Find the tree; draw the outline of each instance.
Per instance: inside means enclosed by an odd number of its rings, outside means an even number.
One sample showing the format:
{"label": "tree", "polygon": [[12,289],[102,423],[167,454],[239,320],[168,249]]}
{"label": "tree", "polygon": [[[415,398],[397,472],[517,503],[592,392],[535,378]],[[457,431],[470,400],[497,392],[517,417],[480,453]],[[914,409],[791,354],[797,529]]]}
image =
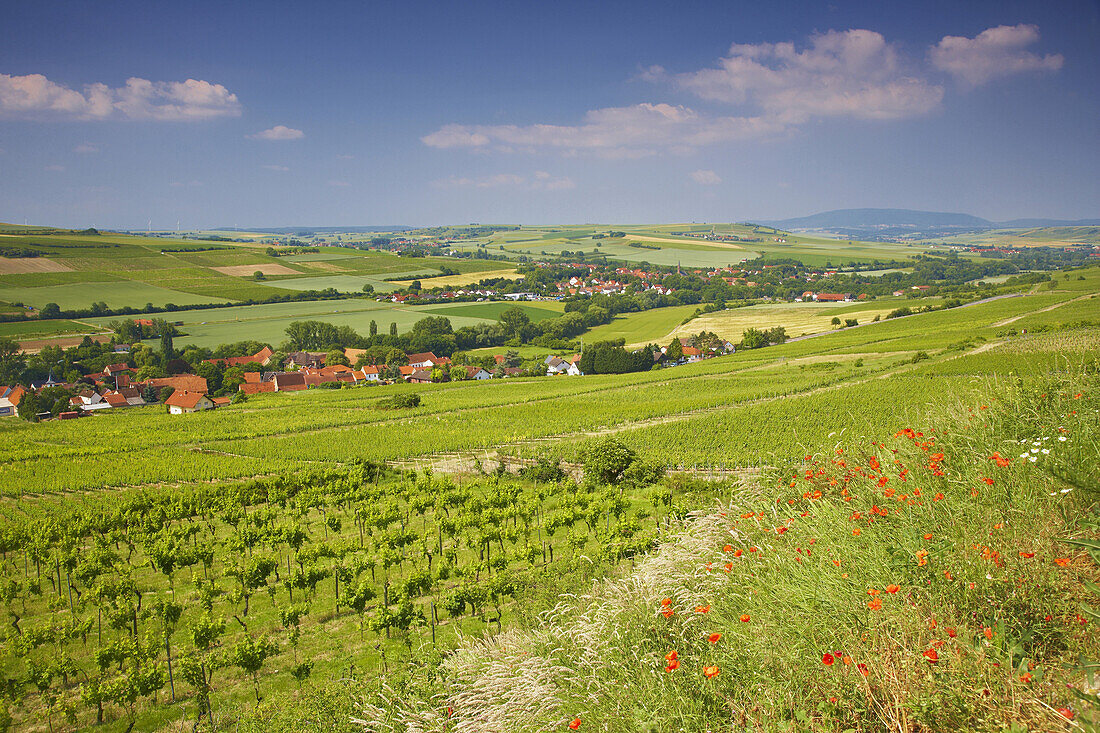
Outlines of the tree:
{"label": "tree", "polygon": [[25,356],[17,342],[8,338],[0,338],[0,383],[11,385],[17,383],[26,366]]}
{"label": "tree", "polygon": [[372,319],[369,325],[369,336],[372,338],[377,336],[378,330],[378,325],[376,321]]}
{"label": "tree", "polygon": [[161,350],[166,361],[175,358],[175,353],[173,341],[173,333],[174,329],[166,328],[162,330],[161,339]]}
{"label": "tree", "polygon": [[55,319],[61,317],[61,309],[57,303],[50,302],[43,306],[39,313],[39,319]]}
{"label": "tree", "polygon": [[257,270],[253,274],[253,279],[256,281],[265,281],[266,277],[262,271]]}
{"label": "tree", "polygon": [[500,315],[499,320],[504,328],[508,338],[516,337],[521,338],[526,328],[530,325],[531,321],[530,317],[524,310],[517,306],[512,306],[506,310]]}
{"label": "tree", "polygon": [[327,353],[325,362],[326,366],[332,366],[337,365],[350,366],[350,361],[342,350],[334,349]]}
{"label": "tree", "polygon": [[396,322],[391,322],[389,329],[390,336],[398,336],[398,327]]}
{"label": "tree", "polygon": [[362,292],[366,294],[374,294],[375,290],[373,285],[369,283],[365,283],[362,287]]}
{"label": "tree", "polygon": [[584,471],[586,479],[590,478],[601,484],[615,484],[634,461],[636,456],[634,451],[616,439],[608,437],[595,441],[584,453]]}
{"label": "tree", "polygon": [[667,347],[665,353],[667,358],[673,361],[679,361],[683,356],[682,344],[678,338],[674,338]]}
{"label": "tree", "polygon": [[838,317],[834,316],[831,320],[831,325],[836,326],[840,326],[841,324],[841,319]]}
{"label": "tree", "polygon": [[754,349],[764,347],[768,345],[768,341],[765,333],[755,328],[750,328],[743,332],[743,337],[739,347],[742,349]]}

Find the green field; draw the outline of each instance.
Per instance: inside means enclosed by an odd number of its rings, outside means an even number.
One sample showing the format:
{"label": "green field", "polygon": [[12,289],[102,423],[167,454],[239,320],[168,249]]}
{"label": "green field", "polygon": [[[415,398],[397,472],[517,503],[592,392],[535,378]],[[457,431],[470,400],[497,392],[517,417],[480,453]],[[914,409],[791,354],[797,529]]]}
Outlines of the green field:
{"label": "green field", "polygon": [[[246,340],[257,340],[277,345],[286,338],[285,328],[295,320],[317,320],[340,326],[349,326],[361,334],[368,334],[371,320],[377,323],[380,331],[387,332],[391,323],[396,323],[400,333],[408,332],[415,322],[427,316],[445,315],[450,319],[453,328],[496,321],[500,313],[515,304],[497,302],[448,304],[442,303],[411,306],[364,299],[347,299],[268,304],[197,310],[181,310],[169,314],[172,322],[183,322],[179,329],[186,335],[176,338],[176,344],[181,347],[190,344],[212,348],[221,344]],[[518,303],[535,321],[561,313],[561,304],[554,302]],[[104,327],[117,317],[87,318],[89,323]]]}
{"label": "green field", "polygon": [[83,333],[90,333],[103,330],[99,327],[80,322],[68,320],[48,320],[46,321],[33,321],[0,323],[0,336],[17,340]]}
{"label": "green field", "polygon": [[63,309],[74,309],[87,308],[94,302],[106,302],[109,307],[116,308],[126,306],[141,307],[148,303],[158,306],[174,303],[180,305],[230,302],[226,298],[194,294],[133,281],[104,283],[88,283],[26,288],[0,286],[0,298],[9,302],[22,302],[40,308],[51,302],[56,303]]}
{"label": "green field", "polygon": [[[890,547],[921,548],[921,532],[995,545],[1015,563],[1018,544],[1049,533],[1042,523],[1058,515],[1048,496],[1049,481],[1012,467],[1014,493],[971,495],[969,488],[989,469],[992,445],[1005,452],[1012,419],[1048,426],[1052,415],[1074,438],[1094,420],[1095,395],[1073,402],[1079,387],[1057,389],[1031,418],[1011,403],[1023,388],[1044,389],[1045,379],[1071,379],[1100,345],[1100,328],[1068,327],[1092,304],[1097,272],[1067,287],[876,323],[805,340],[644,374],[504,380],[259,394],[246,402],[194,415],[168,415],[160,407],[112,411],[85,420],[0,423],[0,535],[9,539],[1,564],[8,614],[18,615],[22,638],[43,643],[6,643],[0,669],[18,684],[11,708],[16,728],[60,726],[59,700],[72,706],[77,727],[89,727],[97,715],[91,680],[102,680],[106,731],[124,731],[131,721],[111,686],[123,684],[137,652],[124,652],[122,666],[94,664],[96,649],[124,649],[152,633],[142,663],[161,670],[155,703],[151,691],[136,696],[137,729],[154,729],[180,719],[194,720],[203,709],[195,666],[224,658],[207,692],[225,727],[262,696],[268,723],[253,721],[254,729],[331,729],[354,714],[371,717],[373,709],[330,697],[320,710],[304,712],[341,679],[376,680],[382,674],[409,700],[384,712],[395,720],[405,720],[421,695],[448,694],[471,682],[459,671],[442,691],[422,675],[472,657],[501,663],[476,678],[525,668],[525,653],[552,655],[587,636],[567,633],[547,646],[527,639],[525,628],[555,629],[575,612],[566,608],[548,625],[534,614],[561,601],[557,593],[588,590],[591,578],[646,569],[620,588],[641,589],[640,607],[618,628],[617,612],[594,616],[604,627],[589,639],[594,656],[625,640],[644,657],[619,660],[605,669],[621,692],[556,680],[554,701],[540,700],[529,714],[556,730],[573,715],[634,731],[647,713],[667,724],[667,699],[715,730],[725,708],[696,705],[700,691],[665,687],[655,692],[644,681],[681,679],[660,676],[668,644],[726,668],[719,682],[734,679],[736,669],[770,670],[765,657],[785,670],[781,676],[801,675],[792,658],[775,656],[772,636],[813,660],[790,694],[818,683],[820,649],[845,647],[858,659],[880,659],[873,645],[893,637],[854,612],[866,614],[867,584],[899,582],[920,609],[936,608],[941,621],[963,628],[993,626],[1002,636],[1024,615],[1020,609],[1046,609],[1047,600],[1006,598],[997,620],[970,619],[992,607],[975,599],[950,598],[889,562]],[[792,517],[791,536],[821,559],[839,546],[851,583],[814,597],[813,586],[832,565],[794,577],[802,562],[748,569],[739,576],[739,588],[761,575],[790,596],[761,589],[759,598],[709,588],[704,595],[695,585],[729,577],[692,560],[668,587],[645,554],[693,512],[723,501],[767,513],[768,529]],[[793,472],[797,489],[780,495],[800,502],[803,459],[840,456],[864,466],[879,442],[883,461],[895,460],[890,436],[905,427],[934,432],[948,467],[965,471],[937,483],[924,468],[931,451],[907,444],[896,457],[923,473],[906,484],[893,470],[889,484],[943,492],[950,498],[944,514],[914,509],[912,523],[890,511],[881,528],[864,524],[864,535],[890,537],[883,545],[861,546],[850,529],[854,506],[869,511],[867,493],[882,490],[866,472],[849,474],[859,504],[789,508],[774,500]],[[258,338],[293,318],[345,319],[363,328],[402,317],[447,314],[455,325],[492,320],[510,303],[443,304],[408,307],[358,300],[254,306],[175,313],[188,332],[231,327],[222,341]],[[577,463],[610,437],[673,474],[657,483],[641,477],[613,485],[478,474],[478,466],[492,474],[499,461],[559,455]],[[722,525],[722,537],[775,554],[777,535],[757,527]],[[996,599],[1014,585],[958,559],[953,571]],[[1095,442],[1069,443],[1060,471],[1096,472]],[[739,652],[688,642],[698,623],[716,624]],[[898,594],[896,628],[927,628],[928,610],[911,610]],[[653,610],[668,595],[685,636],[669,636]],[[834,691],[853,703],[879,693],[890,675],[876,680],[870,694],[859,679]],[[393,394],[416,393],[422,402],[414,409],[380,410],[379,399]],[[446,698],[461,720],[475,721],[483,702]],[[1036,650],[1051,677],[1062,674],[1056,651]],[[305,659],[314,663],[302,694],[291,673]],[[560,303],[519,303],[533,316],[558,312]],[[176,704],[168,699],[166,647],[172,651]],[[994,688],[1003,684],[992,670],[966,679]],[[831,631],[814,620],[826,616],[857,620]],[[158,610],[180,603],[180,619],[165,626]],[[1018,326],[1032,321],[1056,330],[1019,336]],[[845,477],[827,461],[818,483],[827,491],[829,477]],[[931,563],[954,557],[952,546],[935,545]],[[987,539],[995,522],[1007,522],[1011,537]],[[432,468],[414,473],[376,473],[383,461],[397,469]],[[625,699],[651,700],[652,711],[636,712]],[[248,664],[263,640],[254,687]],[[969,425],[992,404],[998,419]],[[197,630],[208,629],[217,646],[207,649]],[[114,593],[112,583],[133,583],[134,591]],[[586,694],[611,702],[584,708]],[[722,544],[704,562],[723,563]],[[951,439],[951,420],[969,426]],[[573,654],[553,668],[568,669],[578,660]],[[950,708],[951,722],[973,719]],[[708,603],[709,618],[690,610]],[[745,483],[700,479],[742,477]]]}

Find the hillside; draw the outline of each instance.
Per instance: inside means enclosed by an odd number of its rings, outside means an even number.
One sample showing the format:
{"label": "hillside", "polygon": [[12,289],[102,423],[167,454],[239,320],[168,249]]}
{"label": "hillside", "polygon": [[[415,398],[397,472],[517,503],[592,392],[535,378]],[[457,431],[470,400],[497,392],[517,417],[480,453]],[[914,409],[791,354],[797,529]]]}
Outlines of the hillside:
{"label": "hillside", "polygon": [[[157,729],[181,718],[224,730],[347,730],[354,716],[413,731],[562,729],[577,716],[588,730],[668,730],[668,698],[684,701],[676,724],[699,730],[744,720],[830,720],[885,731],[904,719],[929,729],[1021,721],[1052,730],[1048,707],[1017,705],[1008,690],[1024,689],[1051,708],[1075,706],[1064,686],[1079,681],[1065,666],[1077,653],[1095,659],[1095,637],[1080,633],[1071,599],[1094,573],[1084,552],[1055,545],[1055,536],[1090,537],[1088,484],[1095,481],[1095,377],[1097,270],[1091,267],[1026,295],[904,317],[669,369],[627,375],[501,380],[266,394],[204,414],[168,415],[149,407],[69,421],[0,423],[0,531],[9,625],[0,664],[7,677],[27,681],[7,705],[17,728],[36,730],[61,725],[68,708],[80,729],[103,717],[106,730]],[[1057,415],[1066,439],[1034,466],[1019,459],[1019,439],[1040,440]],[[948,709],[920,702],[985,686],[995,696]],[[1006,579],[1022,572],[1035,592],[1017,597]],[[973,541],[1007,561],[1003,568],[967,549]],[[120,655],[122,667],[95,665],[97,649]],[[394,394],[420,396],[416,407],[393,407]],[[822,653],[841,661],[822,677]],[[906,429],[925,432],[924,446],[904,437]],[[958,637],[930,633],[930,618]],[[928,668],[927,649],[936,649],[942,665]],[[663,671],[673,650],[683,667]]]}

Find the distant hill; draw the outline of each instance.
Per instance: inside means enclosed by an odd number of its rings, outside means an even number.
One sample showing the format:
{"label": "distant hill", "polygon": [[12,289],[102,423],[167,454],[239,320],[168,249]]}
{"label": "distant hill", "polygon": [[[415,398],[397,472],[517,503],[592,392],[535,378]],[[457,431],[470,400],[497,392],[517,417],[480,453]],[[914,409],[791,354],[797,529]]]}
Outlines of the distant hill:
{"label": "distant hill", "polygon": [[376,226],[314,227],[305,226],[301,227],[257,228],[221,227],[211,230],[212,231],[241,232],[248,232],[270,234],[289,234],[340,233],[364,233],[410,231],[417,227],[393,225],[395,226]]}
{"label": "distant hill", "polygon": [[884,209],[867,208],[835,210],[797,218],[763,222],[769,225],[784,229],[818,229],[896,227],[911,227],[919,229],[956,227],[970,229],[993,228],[993,222],[976,216],[960,213],[933,212],[902,209]]}
{"label": "distant hill", "polygon": [[903,209],[866,208],[834,210],[803,217],[761,222],[766,225],[786,230],[816,231],[827,232],[840,238],[886,241],[942,237],[983,232],[998,229],[1008,229],[1062,227],[1084,227],[1097,225],[1100,220],[1091,219],[1074,221],[1049,219],[1018,219],[1001,222],[995,222],[965,213],[935,212]]}

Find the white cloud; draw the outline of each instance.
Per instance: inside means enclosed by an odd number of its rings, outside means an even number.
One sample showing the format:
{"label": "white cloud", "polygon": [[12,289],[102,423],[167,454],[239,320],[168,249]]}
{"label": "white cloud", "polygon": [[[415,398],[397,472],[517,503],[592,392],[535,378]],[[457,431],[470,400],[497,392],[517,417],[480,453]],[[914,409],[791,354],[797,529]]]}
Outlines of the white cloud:
{"label": "white cloud", "polygon": [[709,117],[683,106],[644,103],[625,107],[613,107],[589,111],[581,125],[558,125],[538,124],[526,126],[506,125],[484,126],[448,125],[421,139],[425,144],[438,148],[468,147],[479,148],[491,145],[502,151],[552,149],[571,154],[590,152],[609,158],[635,158],[654,154],[660,150],[671,149],[685,150],[714,143],[757,137],[782,130],[783,125],[760,117]]}
{"label": "white cloud", "polygon": [[44,170],[48,172],[65,172],[65,167],[61,165],[53,165],[48,165],[44,167]]}
{"label": "white cloud", "polygon": [[1039,40],[1039,29],[1033,25],[1020,24],[1013,26],[997,26],[983,31],[974,38],[958,36],[946,36],[929,50],[929,57],[933,66],[954,76],[969,86],[977,86],[997,78],[1028,72],[1051,72],[1059,70],[1064,62],[1064,57],[1059,54],[1040,56],[1024,49]]}
{"label": "white cloud", "polygon": [[712,170],[699,169],[694,171],[689,174],[692,180],[702,185],[716,185],[721,183],[722,179]]}
{"label": "white cloud", "polygon": [[247,136],[248,138],[271,141],[277,141],[296,140],[304,137],[304,132],[300,130],[281,125],[277,125],[273,127]]}
{"label": "white cloud", "polygon": [[568,177],[556,177],[545,171],[537,171],[530,177],[515,174],[503,173],[474,178],[453,176],[435,181],[431,184],[439,188],[474,188],[478,189],[507,188],[540,191],[555,191],[572,189],[576,187],[575,181]]}
{"label": "white cloud", "polygon": [[261,167],[268,170],[282,172],[286,172],[290,170],[287,166],[279,165],[273,165],[269,164],[267,165],[262,165]]}
{"label": "white cloud", "polygon": [[17,76],[0,74],[0,118],[97,120],[116,119],[171,121],[184,121],[241,115],[241,108],[237,97],[221,85],[199,80],[189,79],[183,82],[155,82],[139,78],[129,78],[124,87],[112,88],[102,83],[87,84],[82,92],[52,81],[40,74]]}
{"label": "white cloud", "polygon": [[732,45],[728,55],[720,60],[717,67],[677,75],[673,78],[682,87],[705,99],[733,104],[750,104],[762,109],[768,117],[794,124],[803,123],[814,117],[846,116],[867,119],[897,119],[926,113],[938,107],[943,95],[943,88],[904,72],[896,48],[877,32],[855,29],[843,31],[832,31],[810,37],[809,47],[798,50],[793,42]]}
{"label": "white cloud", "polygon": [[100,152],[99,146],[89,143],[83,143],[74,147],[74,152],[81,154],[92,154]]}

